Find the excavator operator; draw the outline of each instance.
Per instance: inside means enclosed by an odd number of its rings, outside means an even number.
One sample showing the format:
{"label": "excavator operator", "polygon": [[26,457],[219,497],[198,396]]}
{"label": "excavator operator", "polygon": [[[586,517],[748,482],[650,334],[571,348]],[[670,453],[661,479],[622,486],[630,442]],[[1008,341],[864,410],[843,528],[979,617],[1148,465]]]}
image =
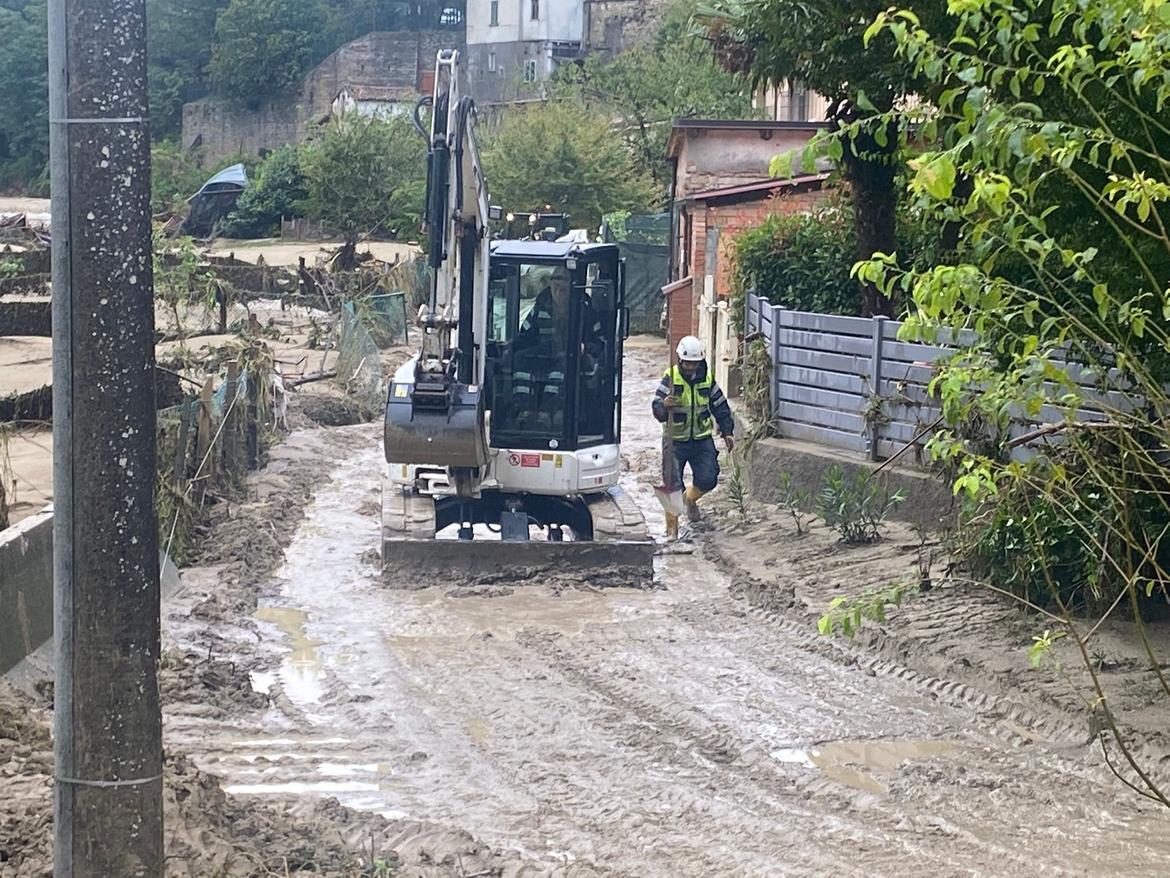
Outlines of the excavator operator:
{"label": "excavator operator", "polygon": [[[523,322],[514,342],[514,350],[519,351],[540,347],[549,351],[564,352],[567,348],[567,340],[569,329],[571,272],[563,266],[556,266],[550,275],[549,282],[536,297],[533,307]],[[588,355],[584,364],[585,371],[589,371],[589,361],[597,359],[604,353],[602,326],[589,298],[586,294],[581,301],[583,331],[581,349],[582,353]]]}

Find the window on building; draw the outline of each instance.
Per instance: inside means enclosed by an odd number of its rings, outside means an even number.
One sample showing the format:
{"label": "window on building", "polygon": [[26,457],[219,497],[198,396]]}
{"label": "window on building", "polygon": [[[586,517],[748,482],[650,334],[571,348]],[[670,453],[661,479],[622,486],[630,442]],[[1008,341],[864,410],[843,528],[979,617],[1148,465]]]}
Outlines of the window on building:
{"label": "window on building", "polygon": [[499,25],[499,0],[491,0],[490,5],[490,17],[489,26],[495,27]]}
{"label": "window on building", "polygon": [[497,68],[496,63],[496,54],[494,50],[490,50],[488,53],[487,62],[487,70],[490,72],[495,72]]}
{"label": "window on building", "polygon": [[540,16],[540,0],[531,0],[531,7],[530,16],[532,20],[539,20]]}
{"label": "window on building", "polygon": [[532,83],[536,82],[537,76],[537,63],[535,59],[530,59],[525,61],[524,72],[524,81],[528,83]]}

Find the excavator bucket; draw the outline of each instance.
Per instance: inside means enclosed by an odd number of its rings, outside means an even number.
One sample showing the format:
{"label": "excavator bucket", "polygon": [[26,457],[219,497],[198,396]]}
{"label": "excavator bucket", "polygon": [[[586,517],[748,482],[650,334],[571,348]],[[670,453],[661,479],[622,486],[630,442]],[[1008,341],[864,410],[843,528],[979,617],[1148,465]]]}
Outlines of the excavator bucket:
{"label": "excavator bucket", "polygon": [[593,522],[593,540],[503,540],[498,538],[448,539],[435,536],[435,507],[432,498],[409,491],[387,481],[383,494],[382,574],[384,583],[390,587],[415,588],[439,585],[508,585],[532,583],[610,587],[648,587],[652,582],[655,547],[636,504],[617,488],[586,499]]}

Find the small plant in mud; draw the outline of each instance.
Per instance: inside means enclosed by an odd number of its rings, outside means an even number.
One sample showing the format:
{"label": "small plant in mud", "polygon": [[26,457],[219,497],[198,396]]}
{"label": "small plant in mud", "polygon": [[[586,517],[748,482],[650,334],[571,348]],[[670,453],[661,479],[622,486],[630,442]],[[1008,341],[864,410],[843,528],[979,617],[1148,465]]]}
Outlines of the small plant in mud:
{"label": "small plant in mud", "polygon": [[732,471],[728,479],[727,486],[728,495],[732,502],[733,507],[742,519],[746,519],[750,510],[751,500],[745,482],[740,461],[737,456],[732,455]]}
{"label": "small plant in mud", "polygon": [[804,535],[813,516],[803,511],[809,505],[811,498],[809,493],[796,487],[793,481],[792,474],[786,471],[781,471],[778,478],[779,490],[777,505],[792,518],[798,536]]}
{"label": "small plant in mud", "polygon": [[917,586],[904,583],[895,583],[883,588],[869,588],[854,596],[838,596],[830,601],[825,612],[818,621],[818,630],[820,634],[827,636],[839,631],[847,637],[853,637],[861,628],[865,620],[881,623],[886,621],[888,607],[901,607],[907,598],[919,592]]}
{"label": "small plant in mud", "polygon": [[842,541],[848,544],[867,544],[880,540],[880,530],[888,513],[903,501],[903,496],[899,490],[891,495],[883,485],[874,480],[865,471],[859,471],[852,477],[847,476],[840,466],[833,465],[825,474],[818,502],[820,515],[829,527],[838,532]]}
{"label": "small plant in mud", "polygon": [[9,258],[7,259],[0,259],[0,279],[12,277],[19,275],[21,271],[21,266],[20,262],[14,259]]}
{"label": "small plant in mud", "polygon": [[1041,634],[1033,637],[1033,642],[1028,649],[1028,657],[1031,665],[1038,670],[1047,660],[1051,660],[1059,671],[1060,665],[1052,654],[1053,648],[1057,641],[1067,636],[1067,632],[1047,629]]}
{"label": "small plant in mud", "polygon": [[931,571],[935,558],[935,551],[927,546],[931,537],[930,530],[920,524],[913,524],[911,528],[919,540],[916,550],[916,564],[919,575],[919,587],[921,591],[929,591],[933,585],[931,575]]}

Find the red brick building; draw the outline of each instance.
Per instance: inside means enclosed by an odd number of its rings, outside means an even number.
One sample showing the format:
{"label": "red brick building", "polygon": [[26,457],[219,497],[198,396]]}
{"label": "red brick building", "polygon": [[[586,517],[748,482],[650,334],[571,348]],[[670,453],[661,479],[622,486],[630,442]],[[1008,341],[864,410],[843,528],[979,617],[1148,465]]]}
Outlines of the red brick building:
{"label": "red brick building", "polygon": [[698,334],[718,359],[718,320],[701,321],[702,313],[719,311],[719,302],[729,296],[731,276],[730,247],[734,235],[763,221],[767,216],[807,211],[823,197],[822,188],[827,172],[786,179],[771,178],[768,168],[771,161],[778,154],[803,148],[817,131],[826,128],[826,123],[805,122],[676,120],[668,144],[668,156],[673,162],[671,251],[669,284],[664,289],[667,312],[667,340],[671,350],[682,335]]}

